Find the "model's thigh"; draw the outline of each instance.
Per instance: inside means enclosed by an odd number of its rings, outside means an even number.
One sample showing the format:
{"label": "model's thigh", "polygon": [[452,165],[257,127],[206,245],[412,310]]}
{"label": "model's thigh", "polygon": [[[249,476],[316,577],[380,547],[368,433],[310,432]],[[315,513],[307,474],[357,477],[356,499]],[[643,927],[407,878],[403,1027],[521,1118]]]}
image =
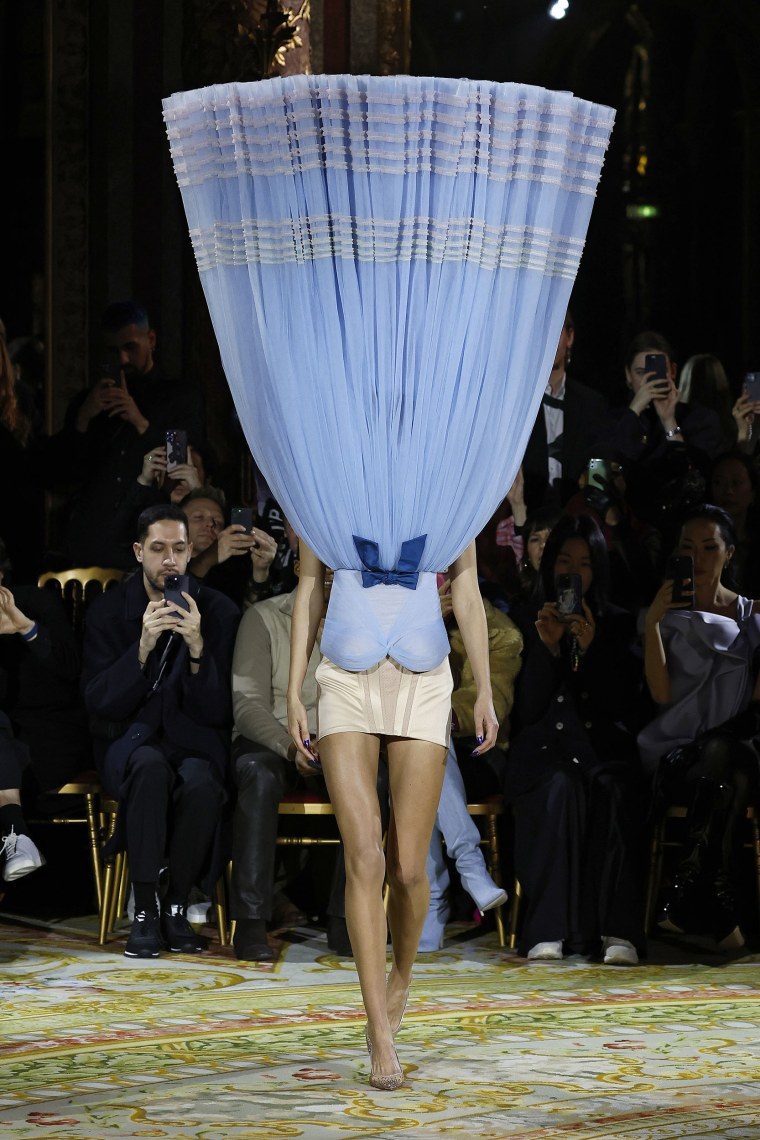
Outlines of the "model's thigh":
{"label": "model's thigh", "polygon": [[391,820],[388,845],[389,861],[397,862],[402,870],[420,866],[424,869],[433,826],[438,808],[445,771],[447,750],[442,746],[425,741],[402,738],[391,738],[387,743],[391,806]]}
{"label": "model's thigh", "polygon": [[319,739],[319,754],[328,791],[345,847],[348,860],[353,852],[369,845],[377,847],[382,844],[382,829],[377,787],[379,752],[379,737],[359,732],[340,732]]}

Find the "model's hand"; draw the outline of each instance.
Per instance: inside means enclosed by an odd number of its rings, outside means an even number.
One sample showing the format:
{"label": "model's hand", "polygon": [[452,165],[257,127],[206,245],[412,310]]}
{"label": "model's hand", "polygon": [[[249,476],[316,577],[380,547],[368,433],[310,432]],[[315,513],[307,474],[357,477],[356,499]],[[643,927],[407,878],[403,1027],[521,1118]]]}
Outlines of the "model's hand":
{"label": "model's hand", "polygon": [[254,527],[250,533],[253,543],[250,549],[250,554],[252,562],[254,581],[263,582],[268,577],[271,565],[277,553],[277,541],[271,536],[261,529]]}
{"label": "model's hand", "polygon": [[315,753],[312,759],[306,760],[296,747],[295,743],[291,742],[288,751],[288,759],[294,763],[299,774],[307,778],[311,778],[320,774],[321,767]]}
{"label": "model's hand", "polygon": [[287,701],[288,723],[288,730],[299,758],[310,768],[311,772],[319,771],[321,767],[316,744],[311,742],[306,710],[300,698],[288,693]]}
{"label": "model's hand", "polygon": [[558,656],[560,642],[568,627],[560,616],[556,603],[547,601],[540,610],[535,623],[535,627],[541,640],[553,655]]}
{"label": "model's hand", "polygon": [[14,597],[10,589],[0,585],[0,635],[9,634],[20,634],[29,633],[34,627],[34,620],[27,617],[16,605]]}
{"label": "model's hand", "polygon": [[583,619],[578,615],[568,621],[571,633],[575,637],[580,650],[585,653],[593,640],[595,633],[595,624],[592,612],[584,599],[582,603],[585,617]]}
{"label": "model's hand", "polygon": [[162,485],[166,471],[166,450],[165,445],[161,445],[144,454],[141,472],[136,481],[144,486],[150,486],[153,482]]}
{"label": "model's hand", "polygon": [[475,735],[479,742],[477,747],[473,751],[472,756],[480,755],[495,747],[499,726],[494,708],[491,693],[477,697],[474,707],[474,715]]}
{"label": "model's hand", "polygon": [[157,601],[150,601],[143,615],[141,635],[138,650],[139,661],[144,664],[148,655],[155,647],[158,640],[164,632],[176,630],[181,620],[176,611],[176,606],[169,607],[163,598]]}
{"label": "model's hand", "polygon": [[[667,579],[655,596],[647,612],[645,620],[645,626],[647,630],[652,630],[658,626],[668,611],[689,608],[692,600],[674,602],[672,597],[673,579]],[[693,583],[686,579],[689,584],[693,588]]]}
{"label": "model's hand", "polygon": [[233,524],[220,532],[217,539],[217,562],[221,563],[232,557],[246,554],[251,552],[255,539],[246,532],[245,527],[240,524]]}

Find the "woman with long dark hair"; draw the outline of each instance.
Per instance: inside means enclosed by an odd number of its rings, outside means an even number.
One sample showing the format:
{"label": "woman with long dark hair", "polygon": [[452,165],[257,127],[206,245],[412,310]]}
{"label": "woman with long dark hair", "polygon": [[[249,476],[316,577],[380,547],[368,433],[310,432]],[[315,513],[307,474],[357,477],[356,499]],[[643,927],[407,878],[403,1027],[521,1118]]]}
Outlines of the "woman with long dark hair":
{"label": "woman with long dark hair", "polygon": [[760,646],[760,601],[741,596],[732,588],[730,574],[737,541],[731,518],[719,507],[707,504],[692,508],[682,523],[677,551],[693,560],[693,583],[686,582],[685,600],[674,599],[673,578],[668,577],[654,599],[645,621],[645,670],[647,685],[660,712],[638,737],[644,763],[658,778],[659,798],[666,803],[688,804],[685,837],[678,866],[659,918],[661,928],[678,932],[710,932],[724,949],[743,946],[734,891],[735,867],[747,807],[758,790],[758,742],[760,738],[760,674],[757,668],[757,651]]}
{"label": "woman with long dark hair", "polygon": [[540,565],[540,602],[534,628],[526,638],[523,669],[518,680],[514,714],[520,726],[508,753],[504,793],[513,806],[515,821],[515,868],[525,901],[519,950],[531,960],[557,960],[565,953],[601,953],[606,964],[636,964],[643,940],[637,858],[641,817],[641,782],[635,735],[641,670],[634,648],[634,621],[630,614],[607,603],[608,557],[603,535],[590,515],[563,516],[549,535]]}

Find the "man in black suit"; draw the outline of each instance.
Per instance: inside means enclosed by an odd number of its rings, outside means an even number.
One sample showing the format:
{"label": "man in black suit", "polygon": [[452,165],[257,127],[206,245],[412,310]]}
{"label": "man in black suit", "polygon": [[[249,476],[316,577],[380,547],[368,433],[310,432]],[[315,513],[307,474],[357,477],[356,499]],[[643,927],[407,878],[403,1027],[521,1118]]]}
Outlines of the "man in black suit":
{"label": "man in black suit", "polygon": [[578,489],[578,478],[586,465],[597,426],[606,411],[607,401],[594,390],[566,376],[575,334],[572,314],[568,309],[542,404],[527,446],[522,466],[525,482],[525,500],[529,514],[544,505],[562,507]]}
{"label": "man in black suit", "polygon": [[[190,577],[187,590],[181,590],[182,604],[164,599],[168,575],[183,575],[192,554],[185,514],[176,506],[161,503],[140,514],[134,552],[142,569],[96,601],[88,613],[84,647],[83,685],[86,705],[91,716],[98,764],[105,787],[119,798],[119,828],[114,846],[126,845],[135,895],[135,917],[125,951],[127,957],[156,958],[165,941],[174,952],[196,952],[204,947],[185,917],[189,889],[204,876],[207,887],[218,877],[222,862],[213,853],[224,799],[231,714],[230,681],[231,660],[239,614],[234,602]],[[159,917],[155,900],[160,870],[168,861],[169,879]]]}

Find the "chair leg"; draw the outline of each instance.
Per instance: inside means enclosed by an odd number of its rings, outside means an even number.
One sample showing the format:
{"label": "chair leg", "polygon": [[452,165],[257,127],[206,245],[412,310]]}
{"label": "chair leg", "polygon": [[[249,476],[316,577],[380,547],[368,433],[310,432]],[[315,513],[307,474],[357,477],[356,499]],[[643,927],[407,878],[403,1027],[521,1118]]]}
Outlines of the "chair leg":
{"label": "chair leg", "polygon": [[115,860],[110,860],[105,866],[102,900],[100,908],[99,935],[99,945],[105,945],[110,931],[108,919],[111,909],[111,901],[113,893],[116,888],[116,875]]}
{"label": "chair leg", "polygon": [[510,924],[508,944],[508,949],[514,949],[516,945],[522,890],[519,880],[516,877],[514,881],[510,911]]}
{"label": "chair leg", "polygon": [[127,898],[127,892],[129,885],[129,873],[127,853],[123,851],[121,859],[121,870],[116,898],[116,903],[111,918],[110,930],[113,931],[117,921],[124,912]]}
{"label": "chair leg", "polygon": [[224,946],[228,945],[228,931],[225,890],[224,876],[220,876],[215,885],[214,892],[214,900],[216,919],[220,945]]}
{"label": "chair leg", "polygon": [[99,914],[102,909],[102,896],[103,890],[100,845],[99,813],[96,812],[95,793],[86,793],[85,800],[87,823],[90,842],[90,848]]}
{"label": "chair leg", "polygon": [[649,935],[653,923],[662,874],[663,854],[663,849],[665,834],[665,816],[654,827],[650,852],[650,858],[645,907],[644,924],[645,935]]}
{"label": "chair leg", "polygon": [[[501,875],[497,822],[497,813],[487,815],[487,839],[486,850],[487,868],[491,877],[498,886],[503,886]],[[506,941],[503,914],[503,903],[495,908],[495,917],[498,939],[500,947],[504,947]]]}

